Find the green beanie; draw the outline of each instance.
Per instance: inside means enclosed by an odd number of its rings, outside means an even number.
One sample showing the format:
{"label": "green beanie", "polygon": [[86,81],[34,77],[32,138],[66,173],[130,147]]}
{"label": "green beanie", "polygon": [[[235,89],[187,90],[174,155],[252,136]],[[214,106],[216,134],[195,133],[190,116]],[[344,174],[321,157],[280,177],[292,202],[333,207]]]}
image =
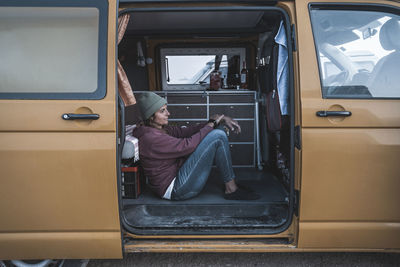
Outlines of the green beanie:
{"label": "green beanie", "polygon": [[168,102],[163,98],[156,94],[152,92],[144,92],[143,94],[142,92],[138,99],[138,104],[144,120],[148,119],[149,118],[164,105]]}

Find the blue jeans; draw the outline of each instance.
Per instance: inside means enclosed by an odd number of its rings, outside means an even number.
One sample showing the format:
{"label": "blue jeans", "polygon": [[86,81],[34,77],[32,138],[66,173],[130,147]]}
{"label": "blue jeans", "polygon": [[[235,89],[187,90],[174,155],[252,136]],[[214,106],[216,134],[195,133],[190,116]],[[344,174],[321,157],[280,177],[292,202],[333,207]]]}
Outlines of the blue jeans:
{"label": "blue jeans", "polygon": [[188,158],[178,171],[175,181],[171,196],[171,199],[176,200],[182,200],[192,198],[200,193],[206,183],[212,167],[214,160],[217,167],[224,182],[225,183],[230,181],[235,178],[232,166],[231,154],[230,153],[228,139],[224,131],[219,129],[215,129],[208,134],[200,143],[196,149]]}

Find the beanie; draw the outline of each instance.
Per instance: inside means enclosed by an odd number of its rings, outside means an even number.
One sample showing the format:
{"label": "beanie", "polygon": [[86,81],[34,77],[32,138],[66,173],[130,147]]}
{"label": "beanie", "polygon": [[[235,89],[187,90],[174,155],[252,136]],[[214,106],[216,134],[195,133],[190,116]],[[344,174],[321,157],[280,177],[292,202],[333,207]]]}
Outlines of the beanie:
{"label": "beanie", "polygon": [[152,92],[144,92],[143,94],[142,92],[138,99],[138,104],[144,120],[148,119],[149,118],[164,105],[168,102],[163,98],[156,94]]}

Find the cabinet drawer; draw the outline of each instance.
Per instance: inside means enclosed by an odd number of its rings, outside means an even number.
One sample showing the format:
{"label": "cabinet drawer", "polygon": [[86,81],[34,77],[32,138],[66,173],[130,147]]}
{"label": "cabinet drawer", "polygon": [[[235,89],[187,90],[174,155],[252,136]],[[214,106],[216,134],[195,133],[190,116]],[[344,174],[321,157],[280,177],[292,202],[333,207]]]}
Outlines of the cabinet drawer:
{"label": "cabinet drawer", "polygon": [[235,134],[235,133],[231,131],[229,133],[229,137],[228,138],[230,142],[254,142],[254,121],[252,120],[250,121],[238,121],[239,124],[241,128],[241,133],[239,134]]}
{"label": "cabinet drawer", "polygon": [[219,106],[210,106],[210,115],[217,114],[224,114],[230,117],[235,118],[254,118],[254,106],[252,105],[223,105]]}
{"label": "cabinet drawer", "polygon": [[232,164],[235,165],[254,165],[254,145],[252,144],[230,144],[230,148],[232,159]]}
{"label": "cabinet drawer", "polygon": [[167,94],[167,100],[169,104],[206,104],[207,102],[207,95],[199,94]]}
{"label": "cabinet drawer", "polygon": [[210,103],[254,103],[254,95],[252,94],[223,94],[219,95],[217,94],[215,95],[210,95],[209,100]]}
{"label": "cabinet drawer", "polygon": [[178,106],[170,105],[168,106],[168,110],[171,114],[170,118],[179,119],[192,118],[190,119],[201,118],[207,118],[207,107],[205,106],[194,106],[186,105]]}

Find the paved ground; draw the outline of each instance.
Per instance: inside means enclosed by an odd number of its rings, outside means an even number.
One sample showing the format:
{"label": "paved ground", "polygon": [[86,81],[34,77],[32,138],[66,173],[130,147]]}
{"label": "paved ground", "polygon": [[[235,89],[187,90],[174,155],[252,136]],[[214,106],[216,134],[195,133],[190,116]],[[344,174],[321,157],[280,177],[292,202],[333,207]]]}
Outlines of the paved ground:
{"label": "paved ground", "polygon": [[164,266],[168,267],[183,266],[202,266],[206,267],[219,266],[223,267],[244,266],[337,266],[347,266],[351,267],[366,266],[400,266],[400,254],[362,253],[270,253],[266,254],[256,253],[251,254],[237,253],[223,253],[219,254],[203,253],[167,253],[163,254],[159,253],[149,254],[143,253],[141,254],[132,254],[126,255],[124,260],[94,260],[89,262],[88,267],[98,266],[103,267],[126,266]]}

